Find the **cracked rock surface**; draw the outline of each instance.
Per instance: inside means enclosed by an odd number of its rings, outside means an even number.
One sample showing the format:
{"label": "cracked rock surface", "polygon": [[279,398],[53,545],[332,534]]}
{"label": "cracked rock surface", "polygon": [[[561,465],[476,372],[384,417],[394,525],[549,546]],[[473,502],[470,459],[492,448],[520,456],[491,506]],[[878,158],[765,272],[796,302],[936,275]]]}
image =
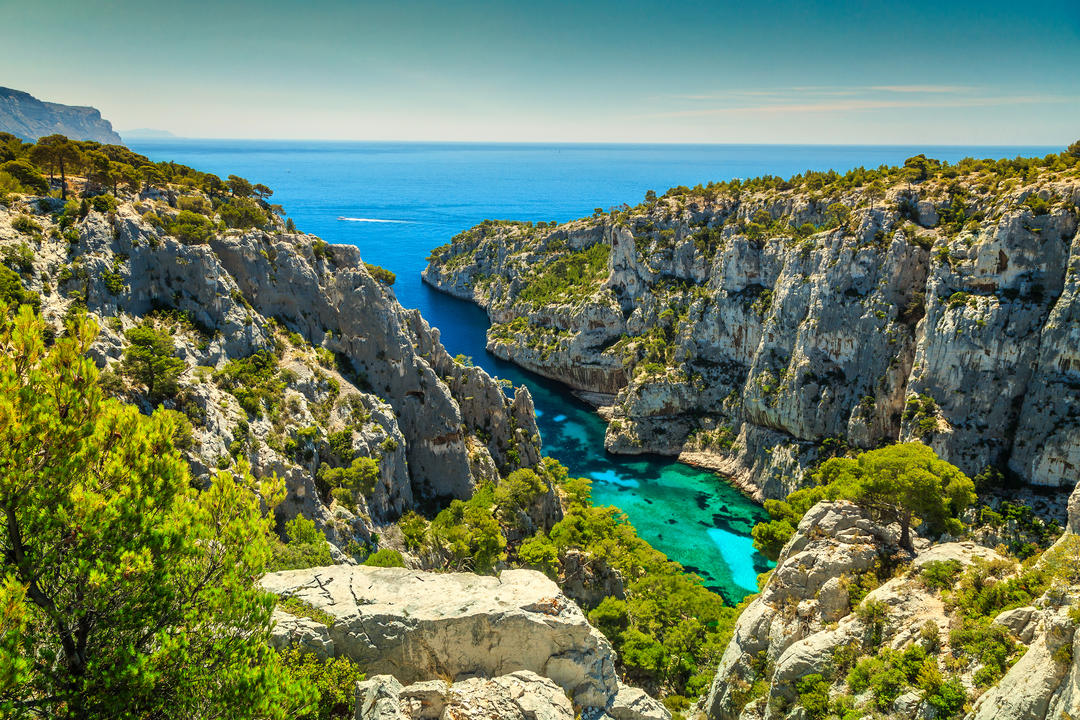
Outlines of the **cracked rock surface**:
{"label": "cracked rock surface", "polygon": [[496,677],[527,669],[551,680],[580,706],[608,707],[621,689],[614,670],[615,656],[607,639],[588,623],[582,611],[543,574],[528,570],[507,570],[498,577],[461,573],[429,573],[406,569],[357,566],[333,566],[267,574],[261,583],[270,591],[285,597],[294,597],[335,619],[317,641],[308,625],[279,621],[277,643],[299,642],[324,648],[331,642],[334,654],[354,658],[369,675],[388,674],[407,684],[440,678]]}

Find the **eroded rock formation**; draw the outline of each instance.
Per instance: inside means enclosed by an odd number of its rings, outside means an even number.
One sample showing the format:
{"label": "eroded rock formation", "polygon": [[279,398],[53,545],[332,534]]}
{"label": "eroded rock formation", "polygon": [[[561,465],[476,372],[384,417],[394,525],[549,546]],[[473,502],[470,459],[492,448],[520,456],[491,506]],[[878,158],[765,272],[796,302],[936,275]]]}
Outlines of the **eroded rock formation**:
{"label": "eroded rock formation", "polygon": [[[276,645],[295,644],[320,656],[347,656],[357,661],[372,678],[358,689],[358,717],[387,719],[425,717],[532,718],[538,707],[547,707],[551,718],[574,717],[571,707],[592,708],[617,720],[649,720],[669,717],[665,709],[643,692],[622,686],[615,674],[615,656],[606,638],[590,625],[581,610],[540,572],[508,569],[496,577],[462,573],[427,573],[408,569],[334,566],[268,574],[262,581],[265,588],[283,597],[294,598],[333,621],[328,625],[278,612]],[[458,708],[443,716],[444,707]],[[442,680],[455,679],[452,687]]]}
{"label": "eroded rock formation", "polygon": [[783,190],[715,194],[675,193],[632,209],[559,225],[487,221],[436,250],[423,278],[434,287],[484,306],[493,322],[487,346],[495,354],[581,390],[604,393],[607,449],[622,453],[659,452],[724,471],[757,497],[783,498],[830,442],[865,448],[918,437],[972,476],[994,465],[1036,485],[1072,487],[1080,467],[1080,245],[1076,230],[1080,186],[1074,178],[1048,175],[1036,181],[995,186],[979,178],[920,185],[898,184],[880,197],[861,189],[825,193]]}
{"label": "eroded rock formation", "polygon": [[[418,312],[402,309],[389,288],[370,274],[355,247],[329,245],[310,235],[286,232],[278,219],[272,230],[216,231],[205,244],[186,244],[160,229],[178,214],[176,193],[153,191],[121,203],[115,212],[89,211],[68,228],[59,228],[60,200],[31,198],[0,210],[0,250],[16,269],[24,286],[40,295],[42,315],[60,332],[64,315],[83,306],[100,321],[101,333],[91,352],[108,377],[118,377],[130,329],[147,321],[172,330],[177,355],[185,362],[177,393],[161,402],[186,414],[193,423],[192,441],[186,453],[199,480],[240,457],[248,459],[256,476],[276,473],[285,479],[289,496],[278,509],[282,522],[300,513],[315,520],[337,547],[368,540],[377,524],[393,520],[425,498],[468,498],[478,483],[539,461],[539,437],[528,390],[519,387],[512,398],[484,370],[455,363]],[[322,463],[346,465],[355,457],[370,457],[378,463],[378,480],[353,509],[333,501],[317,485]],[[220,374],[249,359],[263,369],[231,389]],[[150,412],[152,403],[135,387],[133,399]],[[32,223],[17,231],[12,223],[21,218]],[[259,382],[269,383],[260,397]]]}

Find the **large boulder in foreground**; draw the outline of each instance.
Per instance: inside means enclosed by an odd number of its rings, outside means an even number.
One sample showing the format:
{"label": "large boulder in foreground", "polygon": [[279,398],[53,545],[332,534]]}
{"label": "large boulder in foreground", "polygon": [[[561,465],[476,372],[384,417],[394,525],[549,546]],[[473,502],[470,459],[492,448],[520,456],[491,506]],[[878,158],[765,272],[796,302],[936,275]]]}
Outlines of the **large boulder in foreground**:
{"label": "large boulder in foreground", "polygon": [[[564,596],[550,579],[532,570],[507,570],[498,577],[461,573],[429,573],[401,568],[379,568],[360,566],[331,566],[267,574],[262,582],[266,589],[283,597],[297,598],[320,612],[312,613],[331,623],[322,634],[310,622],[294,623],[279,612],[277,645],[295,642],[356,660],[370,677],[386,673],[406,684],[441,678],[495,677],[527,670],[552,680],[579,706],[608,707],[621,689],[614,670],[614,654],[608,640],[588,623],[579,607]],[[302,625],[303,637],[291,637]]]}
{"label": "large boulder in foreground", "polygon": [[560,687],[550,680],[530,671],[520,671],[491,679],[473,678],[449,685],[442,680],[420,682],[404,687],[391,675],[379,675],[359,683],[357,687],[356,720],[414,720],[422,718],[453,718],[459,720],[575,720],[574,708]]}
{"label": "large boulder in foreground", "polygon": [[530,671],[519,671],[489,679],[476,677],[449,684],[443,680],[422,681],[405,687],[391,675],[378,675],[357,684],[355,720],[418,720],[427,719],[452,720],[575,720],[579,717],[588,720],[670,720],[670,713],[658,702],[639,689],[622,686],[607,708],[595,708],[579,715],[560,687],[550,680]]}

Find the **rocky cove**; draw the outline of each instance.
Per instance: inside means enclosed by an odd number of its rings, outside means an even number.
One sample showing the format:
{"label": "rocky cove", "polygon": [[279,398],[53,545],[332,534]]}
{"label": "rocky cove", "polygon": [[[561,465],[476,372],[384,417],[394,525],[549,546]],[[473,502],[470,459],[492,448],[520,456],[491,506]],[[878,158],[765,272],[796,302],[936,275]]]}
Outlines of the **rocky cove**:
{"label": "rocky cove", "polygon": [[438,289],[484,306],[493,321],[487,349],[501,357],[591,394],[608,422],[605,444],[612,453],[663,453],[720,470],[757,498],[781,498],[803,482],[804,469],[840,447],[869,448],[883,442],[920,438],[972,476],[989,470],[1035,486],[1072,488],[1080,462],[1077,300],[1077,204],[1080,192],[1075,180],[1050,173],[1003,183],[977,171],[912,182],[903,168],[869,190],[840,183],[809,190],[765,182],[676,189],[640,204],[566,223],[485,222],[433,252],[423,278]]}
{"label": "rocky cove", "polygon": [[[350,699],[349,713],[365,720],[417,718],[659,720],[670,717],[811,720],[830,717],[1061,718],[1076,712],[1077,500],[1066,531],[1048,550],[1026,543],[1020,563],[1005,543],[1026,530],[984,506],[933,532],[930,522],[913,539],[875,505],[828,498],[791,511],[792,529],[756,597],[733,609],[678,570],[595,500],[649,465],[595,479],[592,491],[542,455],[541,433],[570,448],[558,429],[575,425],[537,410],[528,387],[509,388],[466,357],[451,357],[438,330],[395,300],[392,273],[365,261],[356,247],[329,244],[267,213],[261,222],[234,228],[236,207],[263,208],[236,189],[226,198],[198,189],[207,179],[172,168],[185,181],[71,201],[14,193],[0,202],[0,291],[37,309],[46,328],[41,345],[62,344],[83,311],[101,326],[89,349],[104,389],[152,416],[187,417],[176,439],[196,485],[211,490],[224,469],[284,479],[283,501],[275,504],[277,568],[258,583],[279,599],[267,640],[278,652],[361,668],[367,679],[333,688]],[[933,302],[912,303],[927,278],[873,267],[877,246],[917,268],[978,257],[978,226],[996,213],[1048,244],[1027,252],[1006,236],[993,272],[1024,262],[1023,278],[991,297],[1017,311],[1046,302],[1037,357],[1071,348],[1070,271],[1055,285],[1056,261],[1075,264],[1071,252],[1039,259],[1075,239],[1075,185],[1063,172],[1032,193],[1022,185],[1001,190],[999,207],[971,200],[985,180],[970,182],[962,207],[953,198],[931,208],[911,193],[932,194],[933,184],[910,176],[896,187],[793,217],[800,225],[755,210],[747,221],[702,226],[692,248],[715,258],[731,243],[743,254],[761,244],[813,257],[817,243],[835,240],[840,255],[868,253],[861,266],[898,311],[869,291],[871,316],[900,344],[898,323],[923,338]],[[804,403],[829,380],[843,391],[839,373],[815,355],[814,380],[775,387],[761,376],[717,418],[687,404],[710,396],[701,357],[684,354],[690,307],[652,306],[658,324],[610,343],[625,368],[619,391],[598,397],[610,434],[641,427],[628,411],[626,393],[634,382],[687,387],[659,397],[674,439],[688,422],[705,457],[736,458],[747,431],[725,423],[762,417],[812,417]],[[550,316],[602,335],[611,310],[578,304],[618,275],[628,247],[618,225],[634,214],[616,209],[584,245],[558,223],[539,227],[555,255],[517,269],[524,303],[567,298]],[[954,421],[942,398],[903,390],[897,422],[946,455],[953,445],[934,442]],[[534,319],[492,309],[492,348],[519,334],[556,341],[532,346],[542,371],[574,333],[529,328]],[[1026,380],[1025,397],[1055,398],[1035,408],[1065,420],[1050,428],[1069,437],[1070,369],[1067,362]],[[790,489],[806,484],[801,474],[831,454],[853,465],[861,435],[800,441]],[[176,375],[171,389],[133,372],[133,361],[151,331]],[[775,313],[798,289],[778,286],[750,291],[744,315]],[[810,343],[811,328],[799,328],[799,353],[822,344],[838,359],[860,354],[861,336]],[[488,223],[452,242],[450,250],[492,230],[531,233],[535,225]],[[880,203],[903,220],[865,235],[858,232]],[[955,289],[937,316],[992,299]],[[697,502],[657,483],[673,507]],[[650,303],[649,291],[637,296],[625,321]],[[910,366],[878,359],[906,379]],[[1005,482],[993,473],[980,473],[983,487]],[[913,343],[911,367],[930,354]],[[818,298],[815,313],[844,305]],[[499,286],[499,278],[484,275],[474,286]],[[849,266],[830,281],[860,276]],[[745,350],[744,328],[729,345]],[[605,421],[579,404],[588,423]],[[679,236],[663,227],[655,243]],[[635,281],[624,278],[614,302]],[[651,246],[631,236],[637,253]],[[684,281],[674,291],[696,296]],[[497,242],[483,248],[498,260]]]}

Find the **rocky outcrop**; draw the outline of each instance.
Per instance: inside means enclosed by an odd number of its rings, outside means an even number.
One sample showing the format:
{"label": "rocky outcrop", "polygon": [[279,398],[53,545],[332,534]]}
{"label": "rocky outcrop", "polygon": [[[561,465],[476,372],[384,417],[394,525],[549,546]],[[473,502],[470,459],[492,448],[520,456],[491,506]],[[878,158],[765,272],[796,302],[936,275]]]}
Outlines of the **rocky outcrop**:
{"label": "rocky outcrop", "polygon": [[[91,352],[113,387],[151,412],[153,404],[119,372],[130,329],[146,321],[172,333],[177,355],[185,362],[177,393],[160,401],[186,414],[192,422],[192,441],[186,451],[196,477],[204,483],[216,469],[244,457],[258,476],[274,473],[284,479],[289,493],[277,510],[281,523],[300,513],[316,521],[336,547],[370,546],[374,530],[425,499],[469,497],[476,484],[539,461],[539,437],[528,390],[519,387],[512,398],[480,368],[461,365],[446,353],[437,334],[416,312],[401,308],[388,286],[371,276],[355,247],[328,245],[312,235],[286,232],[279,218],[263,230],[218,231],[204,244],[185,244],[160,228],[177,214],[178,194],[155,192],[121,199],[116,212],[90,211],[69,226],[59,227],[63,204],[53,199],[16,198],[0,209],[0,252],[28,288],[40,295],[43,316],[59,331],[64,316],[81,305],[100,321],[101,333]],[[378,480],[352,504],[332,499],[319,478],[320,466],[343,467],[364,456],[378,462]],[[247,361],[260,364],[235,387],[229,387],[228,375]],[[17,231],[12,224],[21,217],[32,223]],[[557,507],[547,515],[557,522]]]}
{"label": "rocky outcrop", "polygon": [[658,703],[639,690],[623,686],[608,708],[577,715],[574,706],[555,683],[530,671],[518,671],[490,679],[472,678],[449,684],[443,680],[423,681],[404,687],[392,675],[380,675],[357,684],[356,720],[414,720],[436,718],[443,720],[574,720],[578,717],[586,717],[590,720],[670,720],[670,714]]}
{"label": "rocky outcrop", "polygon": [[864,628],[850,621],[844,628],[829,628],[843,617],[854,621],[848,588],[853,579],[872,570],[888,547],[896,544],[899,535],[887,528],[879,527],[854,505],[847,503],[818,503],[804,516],[762,591],[741,614],[705,704],[708,717],[734,720],[742,710],[743,695],[767,674],[771,692],[790,701],[792,693],[791,682],[825,663],[833,648],[860,637]]}
{"label": "rocky outcrop", "polygon": [[605,707],[618,691],[613,652],[607,640],[589,625],[581,610],[540,572],[510,569],[498,577],[459,573],[427,573],[405,569],[336,566],[268,574],[262,584],[277,595],[297,598],[336,618],[329,630],[335,654],[351,657],[371,674],[390,674],[407,683],[441,677],[495,676],[528,669],[553,680],[580,705]]}
{"label": "rocky outcrop", "polygon": [[[265,588],[283,597],[296,598],[315,610],[316,616],[333,618],[330,626],[279,612],[274,642],[278,647],[295,644],[320,656],[345,656],[356,660],[369,675],[393,676],[361,685],[357,708],[391,707],[403,717],[427,717],[425,707],[475,706],[480,713],[521,702],[521,696],[535,704],[547,690],[526,687],[541,685],[572,699],[575,706],[596,708],[617,720],[668,718],[662,707],[643,692],[621,686],[614,672],[615,656],[608,641],[589,624],[581,610],[540,572],[509,569],[497,577],[460,573],[426,573],[407,569],[334,566],[268,574],[262,581]],[[414,704],[422,689],[441,699]],[[491,678],[446,686],[440,679]],[[396,714],[362,714],[357,717],[396,718]],[[504,717],[497,714],[464,715],[459,717]],[[421,683],[403,691],[398,683]],[[383,702],[388,695],[398,699]]]}
{"label": "rocky outcrop", "polygon": [[809,676],[821,677],[834,701],[845,696],[852,707],[887,718],[937,717],[925,685],[902,680],[891,705],[875,707],[871,694],[851,694],[847,671],[859,660],[922,648],[940,678],[952,677],[962,689],[966,720],[987,720],[1006,717],[1021,720],[1052,720],[1073,716],[1080,710],[1080,659],[1076,621],[1068,609],[1080,595],[1080,585],[1062,585],[1061,567],[1076,560],[1080,538],[1069,532],[1039,560],[1056,579],[1032,605],[1006,609],[993,617],[992,624],[1005,629],[1015,644],[1004,675],[989,687],[979,674],[984,666],[955,643],[964,640],[953,631],[965,626],[965,611],[921,579],[924,572],[935,567],[949,573],[936,579],[959,588],[966,570],[977,567],[988,586],[1022,572],[1016,563],[972,542],[918,543],[911,562],[896,565],[895,527],[881,528],[852,504],[820,502],[805,515],[761,593],[741,614],[702,709],[709,720],[763,720],[804,717],[799,682]]}
{"label": "rocky outcrop", "polygon": [[[1002,190],[969,178],[920,184],[898,183],[878,197],[861,190],[831,190],[831,195],[794,190],[676,192],[638,207],[559,225],[487,221],[434,251],[423,278],[432,286],[483,305],[492,321],[487,347],[496,354],[577,389],[616,395],[605,413],[607,450],[622,453],[659,452],[721,470],[759,498],[781,498],[798,486],[827,441],[868,449],[885,442],[921,439],[972,476],[994,465],[1036,485],[1072,487],[1080,464],[1080,293],[1080,243],[1076,228],[1080,186],[1072,175],[1045,175]],[[943,222],[959,193],[963,196],[961,219]]]}
{"label": "rocky outcrop", "polygon": [[378,675],[357,685],[356,720],[417,720],[421,718],[442,718],[460,720],[575,720],[573,706],[562,690],[550,680],[529,671],[519,671],[490,679],[472,678],[449,685],[443,680],[420,682],[404,687],[391,675]]}
{"label": "rocky outcrop", "polygon": [[108,144],[122,144],[122,139],[113,129],[110,123],[101,117],[100,111],[92,107],[73,106],[41,101],[27,93],[0,86],[0,132],[8,132],[26,141],[35,141],[40,137],[58,133],[74,140],[90,140]]}

